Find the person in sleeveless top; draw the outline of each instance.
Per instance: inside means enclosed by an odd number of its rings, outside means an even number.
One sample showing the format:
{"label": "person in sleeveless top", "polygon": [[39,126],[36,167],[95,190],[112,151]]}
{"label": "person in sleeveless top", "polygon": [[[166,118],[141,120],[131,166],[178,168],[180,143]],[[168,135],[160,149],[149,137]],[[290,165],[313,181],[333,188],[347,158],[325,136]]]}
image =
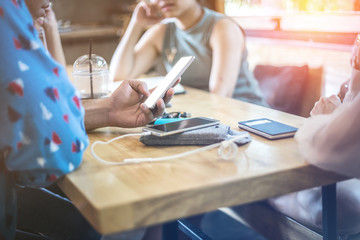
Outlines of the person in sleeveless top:
{"label": "person in sleeveless top", "polygon": [[151,69],[159,58],[168,72],[181,57],[190,55],[195,56],[195,60],[182,76],[182,84],[211,92],[216,94],[266,106],[257,82],[249,68],[247,60],[247,53],[244,33],[238,24],[224,15],[211,10],[203,6],[199,0],[177,0],[173,1],[161,0],[140,1],[136,7],[126,31],[113,55],[110,65],[111,78],[115,81],[130,78],[135,78]]}

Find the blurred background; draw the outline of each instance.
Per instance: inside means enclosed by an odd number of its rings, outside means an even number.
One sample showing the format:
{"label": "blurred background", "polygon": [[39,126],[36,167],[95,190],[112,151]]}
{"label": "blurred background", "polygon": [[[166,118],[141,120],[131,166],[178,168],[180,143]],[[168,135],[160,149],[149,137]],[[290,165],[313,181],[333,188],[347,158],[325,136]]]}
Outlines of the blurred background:
{"label": "blurred background", "polygon": [[[257,65],[262,64],[277,66],[301,66],[306,65],[311,69],[316,69],[315,73],[319,79],[321,95],[329,95],[337,92],[342,82],[348,77],[350,70],[349,62],[352,45],[360,28],[360,0],[208,0],[204,3],[210,8],[226,14],[239,23],[246,33],[250,67],[254,69]],[[132,12],[137,2],[136,0],[63,0],[55,1],[53,7],[58,19],[66,60],[69,65],[73,64],[77,57],[87,53],[89,40],[91,38],[93,42],[93,52],[104,57],[108,63],[129,21]]]}

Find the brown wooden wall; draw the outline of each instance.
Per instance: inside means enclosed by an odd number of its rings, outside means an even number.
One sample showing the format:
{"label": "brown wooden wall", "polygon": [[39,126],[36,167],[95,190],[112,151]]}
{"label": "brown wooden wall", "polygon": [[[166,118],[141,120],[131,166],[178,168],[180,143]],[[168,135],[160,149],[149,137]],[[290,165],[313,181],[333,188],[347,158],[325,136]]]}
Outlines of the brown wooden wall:
{"label": "brown wooden wall", "polygon": [[215,10],[219,12],[224,13],[224,4],[225,0],[204,0],[204,4],[211,9]]}

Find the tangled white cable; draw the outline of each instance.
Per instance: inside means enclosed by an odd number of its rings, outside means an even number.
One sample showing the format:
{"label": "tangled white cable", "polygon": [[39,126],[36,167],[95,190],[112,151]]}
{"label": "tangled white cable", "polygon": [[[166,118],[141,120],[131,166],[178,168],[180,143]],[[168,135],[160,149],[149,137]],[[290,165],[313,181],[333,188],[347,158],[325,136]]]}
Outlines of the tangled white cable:
{"label": "tangled white cable", "polygon": [[96,154],[94,149],[96,145],[100,144],[102,145],[106,145],[112,142],[125,137],[131,136],[135,136],[150,135],[150,131],[138,134],[129,134],[120,136],[112,139],[106,142],[96,141],[92,144],[91,148],[91,152],[95,159],[104,164],[111,165],[121,165],[138,163],[147,162],[153,162],[164,161],[183,157],[212,149],[218,147],[218,154],[222,159],[226,160],[230,160],[235,158],[238,151],[238,147],[235,142],[246,142],[250,141],[250,135],[246,132],[242,133],[241,135],[235,136],[228,140],[213,144],[197,149],[182,153],[173,155],[155,158],[131,158],[125,159],[121,162],[112,162],[106,161],[101,158]]}
{"label": "tangled white cable", "polygon": [[222,141],[218,149],[218,154],[222,159],[226,160],[230,160],[235,158],[237,154],[238,150],[238,146],[234,143],[234,141],[229,140],[227,141]]}

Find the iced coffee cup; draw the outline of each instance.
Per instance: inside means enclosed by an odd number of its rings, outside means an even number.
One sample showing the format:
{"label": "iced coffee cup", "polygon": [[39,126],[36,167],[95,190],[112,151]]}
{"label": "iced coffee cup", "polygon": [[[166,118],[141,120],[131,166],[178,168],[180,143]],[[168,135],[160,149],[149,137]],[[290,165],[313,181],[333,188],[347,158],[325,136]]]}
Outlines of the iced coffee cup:
{"label": "iced coffee cup", "polygon": [[103,98],[110,94],[110,83],[108,67],[105,59],[92,53],[90,59],[88,54],[80,57],[76,60],[73,66],[73,70],[72,74],[73,82],[75,86],[78,90],[82,99]]}

